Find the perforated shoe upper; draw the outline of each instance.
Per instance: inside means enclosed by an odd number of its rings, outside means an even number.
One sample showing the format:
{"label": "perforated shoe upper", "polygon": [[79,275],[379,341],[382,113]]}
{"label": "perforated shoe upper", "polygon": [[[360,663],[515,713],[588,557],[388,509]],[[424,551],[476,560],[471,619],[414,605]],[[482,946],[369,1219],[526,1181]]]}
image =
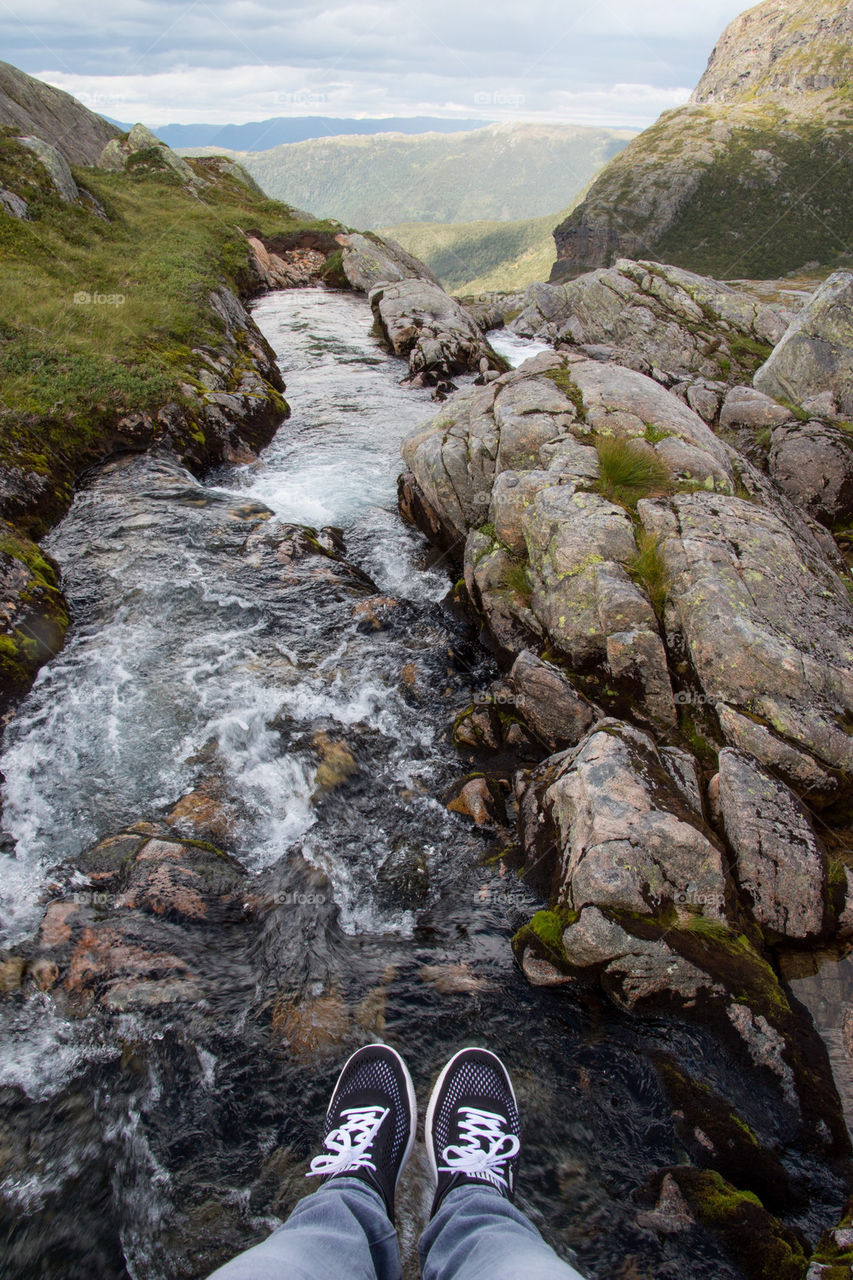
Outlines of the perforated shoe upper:
{"label": "perforated shoe upper", "polygon": [[508,1073],[496,1055],[484,1049],[468,1048],[457,1053],[444,1068],[431,1095],[425,1127],[425,1140],[436,1180],[433,1214],[449,1190],[461,1185],[474,1184],[493,1187],[510,1200],[513,1194],[520,1150],[520,1123],[515,1095]]}
{"label": "perforated shoe upper", "polygon": [[339,1077],[327,1111],[323,1137],[324,1151],[312,1159],[308,1176],[329,1179],[342,1176],[359,1178],[383,1194],[389,1217],[393,1220],[394,1195],[399,1177],[412,1149],[416,1118],[414,1090],[409,1073],[400,1055],[388,1046],[372,1045],[358,1050],[346,1063]]}

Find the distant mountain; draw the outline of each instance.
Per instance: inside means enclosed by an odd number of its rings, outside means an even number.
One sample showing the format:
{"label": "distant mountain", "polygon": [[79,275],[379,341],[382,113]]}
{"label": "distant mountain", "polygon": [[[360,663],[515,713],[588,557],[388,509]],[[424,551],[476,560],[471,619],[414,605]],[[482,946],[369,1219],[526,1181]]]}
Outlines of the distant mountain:
{"label": "distant mountain", "polygon": [[565,280],[621,258],[653,258],[720,278],[743,277],[773,278],[808,264],[832,263],[850,252],[853,235],[853,8],[852,0],[766,0],[735,19],[723,35],[688,106],[665,113],[602,172],[586,198],[554,232],[558,255],[551,280]]}
{"label": "distant mountain", "polygon": [[539,217],[568,206],[611,157],[623,149],[635,134],[629,130],[597,129],[566,125],[501,123],[458,134],[347,136],[312,140],[262,151],[233,153],[271,196],[366,229],[413,221],[437,223],[489,220],[501,222]]}
{"label": "distant mountain", "polygon": [[395,240],[431,268],[448,292],[461,295],[492,291],[517,292],[535,282],[547,279],[555,258],[552,229],[557,218],[568,216],[568,209],[561,214],[506,222],[480,220],[469,223],[442,224],[410,222],[381,229],[381,234]]}
{"label": "distant mountain", "polygon": [[12,127],[18,134],[36,136],[57,147],[70,164],[92,165],[96,163],[106,143],[119,133],[119,129],[100,116],[89,110],[69,94],[32,77],[8,63],[0,61],[0,126]]}
{"label": "distant mountain", "polygon": [[173,148],[215,147],[230,150],[263,151],[280,145],[296,143],[311,139],[353,135],[374,135],[383,133],[420,134],[431,132],[451,134],[483,127],[483,121],[471,119],[448,119],[428,116],[357,119],[314,116],[296,117],[277,117],[241,125],[171,124],[154,130],[157,136]]}

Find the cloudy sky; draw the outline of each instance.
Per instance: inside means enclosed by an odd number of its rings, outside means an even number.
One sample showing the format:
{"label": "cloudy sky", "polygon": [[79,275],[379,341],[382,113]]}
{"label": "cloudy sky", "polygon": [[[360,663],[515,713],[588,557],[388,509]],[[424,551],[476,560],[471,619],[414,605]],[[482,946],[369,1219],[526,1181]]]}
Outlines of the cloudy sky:
{"label": "cloudy sky", "polygon": [[271,116],[297,114],[348,116],[421,115],[560,121],[641,128],[689,96],[724,25],[749,6],[747,0],[559,0],[430,0],[358,0],[312,4],[294,0],[119,0],[0,0],[0,57],[78,96],[92,108],[128,123],[140,119],[155,127],[174,122],[242,123]]}

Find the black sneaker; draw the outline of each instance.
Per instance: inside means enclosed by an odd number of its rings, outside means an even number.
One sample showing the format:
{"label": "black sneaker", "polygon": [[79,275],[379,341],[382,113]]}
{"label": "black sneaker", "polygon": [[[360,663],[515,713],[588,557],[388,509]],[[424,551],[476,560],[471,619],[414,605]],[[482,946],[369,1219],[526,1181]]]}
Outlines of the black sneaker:
{"label": "black sneaker", "polygon": [[360,1048],[349,1058],[341,1071],[326,1114],[323,1141],[326,1152],[312,1159],[308,1175],[327,1179],[342,1176],[359,1178],[382,1194],[389,1217],[393,1222],[395,1190],[402,1170],[411,1153],[415,1135],[416,1103],[412,1080],[403,1059],[396,1051],[384,1045],[376,1044]]}
{"label": "black sneaker", "polygon": [[509,1075],[498,1057],[485,1049],[467,1048],[458,1052],[443,1069],[431,1094],[425,1122],[425,1141],[436,1183],[436,1191],[432,1209],[434,1215],[448,1191],[469,1184],[494,1187],[507,1199],[512,1199],[520,1149],[520,1123],[515,1095]]}

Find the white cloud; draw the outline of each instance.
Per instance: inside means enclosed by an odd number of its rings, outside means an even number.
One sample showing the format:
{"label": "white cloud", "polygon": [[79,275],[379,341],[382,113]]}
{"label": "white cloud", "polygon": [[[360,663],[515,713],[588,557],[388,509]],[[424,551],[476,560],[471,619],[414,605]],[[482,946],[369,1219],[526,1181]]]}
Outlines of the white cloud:
{"label": "white cloud", "polygon": [[368,116],[399,115],[461,116],[486,120],[518,119],[643,128],[663,111],[684,102],[689,95],[689,88],[663,89],[655,85],[626,83],[571,90],[555,87],[549,82],[443,78],[415,74],[401,82],[365,73],[330,77],[326,71],[287,66],[251,66],[225,68],[181,67],[160,74],[106,77],[71,75],[52,70],[40,72],[39,77],[73,94],[93,110],[130,123],[140,119],[154,128],[171,123],[241,123],[281,115]]}

